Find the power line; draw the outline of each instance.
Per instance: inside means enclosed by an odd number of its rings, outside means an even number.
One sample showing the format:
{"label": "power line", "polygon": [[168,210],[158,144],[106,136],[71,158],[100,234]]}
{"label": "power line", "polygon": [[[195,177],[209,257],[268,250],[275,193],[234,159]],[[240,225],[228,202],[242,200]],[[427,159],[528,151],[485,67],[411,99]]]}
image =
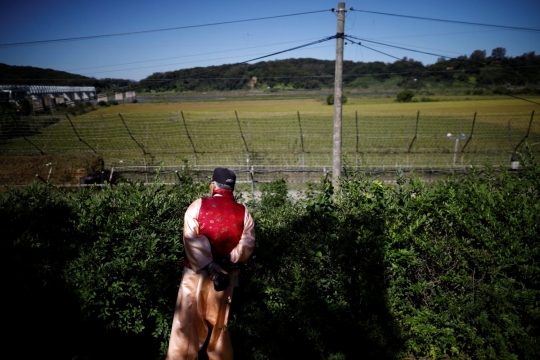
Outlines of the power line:
{"label": "power line", "polygon": [[[272,56],[279,53],[283,53],[336,38],[332,36],[296,47],[285,50],[242,62],[226,65],[217,66],[216,69],[211,69],[203,72],[192,74],[177,78],[151,79],[143,80],[147,83],[157,82],[164,83],[181,79],[188,80],[249,80],[248,78],[242,77],[221,77],[217,78],[199,77],[195,77],[210,72],[215,72],[223,70],[223,67],[228,67],[243,64],[262,58]],[[352,43],[362,45],[352,40],[352,39],[374,43],[379,45],[397,48],[402,50],[419,52],[440,57],[446,57],[437,54],[419,51],[403,47],[363,39],[349,35],[344,36]],[[320,75],[300,76],[296,75],[284,76],[275,76],[257,77],[260,79],[277,79],[326,78],[330,78],[335,75],[327,74],[329,75]],[[385,73],[367,74],[344,74],[344,77],[364,77],[386,75],[403,75],[409,72],[386,72]],[[515,68],[500,68],[484,69],[488,71],[507,70],[512,70],[537,67],[538,66],[522,66]],[[55,81],[82,80],[80,79],[66,79],[44,78],[32,79],[38,81]],[[364,46],[365,48],[393,58],[399,61],[404,60],[395,56]],[[447,57],[445,58],[466,62],[477,63],[477,62],[465,59],[458,59]],[[432,71],[424,69],[426,73],[444,73],[449,71]],[[15,81],[22,80],[21,78],[9,78],[4,81]],[[101,80],[95,79],[99,82]]]}
{"label": "power line", "polygon": [[297,13],[264,17],[248,19],[228,21],[204,24],[183,26],[177,27],[157,29],[137,31],[130,32],[95,35],[78,37],[68,38],[64,38],[23,42],[0,44],[0,47],[7,47],[25,45],[31,45],[49,43],[70,41],[74,41],[94,39],[110,37],[132,35],[168,31],[213,26],[238,23],[264,20],[296,16],[332,11],[334,9],[328,9],[326,10],[322,10]]}
{"label": "power line", "polygon": [[[296,79],[319,78],[333,78],[334,75],[329,74],[327,75],[314,75],[298,76],[294,75],[286,76],[257,76],[257,80],[272,79]],[[252,78],[243,76],[245,77],[226,77],[204,78],[193,78],[195,77],[182,78],[185,80],[249,80]],[[155,81],[169,80],[173,81],[178,79],[172,78],[166,79],[156,79]],[[147,82],[151,82],[153,80],[144,80]],[[355,76],[354,74],[349,76]]]}
{"label": "power line", "polygon": [[[384,39],[388,38],[392,39],[397,38],[402,38],[404,37],[409,38],[431,36],[440,36],[455,35],[459,35],[475,33],[483,33],[487,32],[502,31],[500,30],[495,30],[492,29],[488,30],[484,30],[461,32],[454,32],[438,33],[434,33],[419,35],[407,35],[393,36],[389,36],[382,38],[378,37],[377,39]],[[406,44],[402,44],[390,41],[386,41],[384,45],[391,44],[398,46],[398,45],[403,46],[408,46],[408,49],[414,48],[445,52],[446,53],[451,53],[459,55],[457,56],[465,55],[464,53],[438,49],[429,48],[425,47]],[[373,41],[369,40],[365,39],[362,41]]]}
{"label": "power line", "polygon": [[[183,65],[191,63],[196,63],[200,64],[202,62],[212,61],[219,60],[230,59],[248,56],[251,55],[257,55],[255,54],[251,54],[247,55],[241,55],[225,57],[220,58],[216,58],[201,60],[196,60],[185,62],[154,65],[145,66],[130,68],[116,69],[112,70],[108,70],[89,72],[85,72],[86,76],[93,74],[104,73],[116,72],[121,71],[128,71],[133,70],[150,68],[161,67],[176,65]],[[266,55],[263,57],[273,56],[271,55]],[[199,56],[197,55],[191,55],[194,56]]]}
{"label": "power line", "polygon": [[[95,66],[83,68],[71,69],[65,71],[69,71],[67,72],[101,68],[128,65],[160,61],[192,57],[222,53],[231,52],[235,52],[243,50],[247,50],[256,48],[267,47],[285,44],[296,43],[314,39],[315,38],[307,39],[275,43],[266,44],[262,45],[239,48],[228,50],[216,51],[204,53],[195,54],[187,55],[165,58],[124,63],[116,64]],[[114,70],[117,71],[121,71],[125,69]],[[210,60],[216,60],[215,58]]]}
{"label": "power line", "polygon": [[515,30],[527,31],[540,32],[540,29],[535,28],[521,27],[492,24],[469,22],[454,20],[434,18],[415,16],[388,13],[371,11],[363,10],[359,10],[351,8],[350,7],[350,11],[362,12],[367,13],[405,18],[443,22],[461,24],[478,26],[493,27],[502,29]]}
{"label": "power line", "polygon": [[[233,66],[242,64],[246,64],[250,62],[258,60],[276,55],[288,52],[320,43],[331,40],[336,38],[337,35],[333,35],[322,39],[298,46],[269,54],[234,64],[224,65],[225,67],[229,66]],[[164,80],[163,79],[162,83],[166,83],[179,80],[201,75],[222,70],[223,65],[218,69],[212,69],[194,74],[190,74],[190,75],[169,80],[170,79]],[[142,85],[135,88],[141,88],[146,87]],[[155,84],[155,83],[151,85],[158,85],[161,83]]]}
{"label": "power line", "polygon": [[[411,49],[399,46],[394,45],[390,45],[379,42],[363,39],[358,38],[353,36],[345,35],[346,38],[350,41],[359,45],[361,45],[361,44],[352,40],[352,39],[356,39],[356,40],[368,42],[384,46],[386,46],[400,49],[424,54],[434,56],[449,58],[449,57],[436,54],[418,50]],[[397,59],[400,60],[402,59]]]}
{"label": "power line", "polygon": [[[281,51],[270,54],[269,54],[248,60],[228,65],[231,66],[242,64],[246,64],[250,62],[258,60],[276,55],[299,49],[302,48],[320,43],[334,39],[337,36],[335,35],[325,38],[302,45]],[[189,77],[205,74],[210,72],[214,72],[219,70],[217,69],[211,69],[206,71],[195,74],[193,74],[189,75]],[[177,80],[187,78],[188,76],[185,77],[176,78],[173,80]]]}
{"label": "power line", "polygon": [[[241,62],[231,64],[227,65],[223,65],[218,68],[205,71],[194,74],[191,74],[187,76],[170,79],[157,79],[145,80],[144,82],[152,81],[156,81],[157,83],[148,84],[151,86],[161,85],[170,82],[177,81],[183,79],[193,79],[193,76],[196,76],[218,71],[222,70],[223,67],[227,67],[244,64],[254,61],[269,57],[280,54],[299,49],[320,43],[330,40],[334,39],[336,36],[332,36],[325,38],[305,44],[284,50],[276,52],[248,60]],[[145,87],[149,85],[142,85],[142,80],[139,86],[127,85],[130,90],[136,90]],[[108,91],[105,95],[111,95]],[[156,65],[159,66],[164,66],[162,65]]]}

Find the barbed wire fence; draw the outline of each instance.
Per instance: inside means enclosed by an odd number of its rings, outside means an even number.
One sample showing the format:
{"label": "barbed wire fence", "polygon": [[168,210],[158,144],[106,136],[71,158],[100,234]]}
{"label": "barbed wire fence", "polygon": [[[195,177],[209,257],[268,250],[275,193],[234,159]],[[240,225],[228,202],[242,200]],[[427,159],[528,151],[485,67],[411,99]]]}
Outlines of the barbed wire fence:
{"label": "barbed wire fence", "polygon": [[[114,177],[147,182],[151,182],[158,168],[162,180],[174,183],[179,171],[187,166],[201,181],[207,178],[215,166],[229,167],[237,172],[239,182],[252,183],[256,181],[263,182],[283,178],[290,182],[318,181],[332,172],[332,114],[317,112],[179,112],[148,114],[88,114],[76,117],[35,116],[26,118],[1,117],[0,138],[0,156],[40,156],[58,154],[92,153],[101,155],[106,169],[110,170],[110,180]],[[354,170],[378,174],[403,170],[425,175],[468,170],[471,166],[516,167],[517,154],[527,142],[535,153],[540,152],[540,124],[533,113],[483,113],[436,115],[417,112],[403,115],[386,115],[365,113],[360,110],[350,110],[343,113],[343,152],[346,166]]]}

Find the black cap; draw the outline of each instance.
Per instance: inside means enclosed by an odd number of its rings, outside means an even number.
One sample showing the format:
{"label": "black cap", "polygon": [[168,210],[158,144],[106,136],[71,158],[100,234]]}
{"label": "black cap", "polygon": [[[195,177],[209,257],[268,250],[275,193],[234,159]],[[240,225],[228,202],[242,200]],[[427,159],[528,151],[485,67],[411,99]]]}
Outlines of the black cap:
{"label": "black cap", "polygon": [[236,180],[236,176],[234,172],[233,171],[226,168],[215,168],[212,177],[212,181],[214,181],[220,184],[230,188],[230,190],[234,190]]}

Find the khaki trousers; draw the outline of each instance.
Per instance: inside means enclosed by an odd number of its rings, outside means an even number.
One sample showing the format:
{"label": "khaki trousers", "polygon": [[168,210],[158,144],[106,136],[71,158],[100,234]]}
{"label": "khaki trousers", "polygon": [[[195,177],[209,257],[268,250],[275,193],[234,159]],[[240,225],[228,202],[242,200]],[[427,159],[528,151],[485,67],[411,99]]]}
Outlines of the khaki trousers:
{"label": "khaki trousers", "polygon": [[227,326],[230,305],[237,271],[228,274],[231,279],[230,286],[222,292],[215,292],[211,278],[204,270],[199,274],[185,267],[179,290],[174,315],[167,356],[166,360],[198,360],[198,352],[203,346],[208,336],[209,326],[212,330],[207,349],[207,353],[210,360],[226,360],[233,359],[233,351],[229,332]]}

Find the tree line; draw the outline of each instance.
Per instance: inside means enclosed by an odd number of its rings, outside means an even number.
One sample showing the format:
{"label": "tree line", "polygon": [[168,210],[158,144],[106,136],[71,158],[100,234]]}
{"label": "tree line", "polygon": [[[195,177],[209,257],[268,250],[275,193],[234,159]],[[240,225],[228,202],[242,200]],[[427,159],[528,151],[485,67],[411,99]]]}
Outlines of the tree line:
{"label": "tree line", "polygon": [[[246,90],[253,89],[274,91],[295,89],[310,90],[332,88],[334,84],[335,61],[307,58],[266,61],[250,64],[227,64],[218,66],[198,67],[173,71],[155,73],[139,81],[110,78],[98,79],[50,69],[44,69],[27,66],[12,66],[0,63],[0,84],[87,86],[94,86],[98,92],[136,90],[158,92],[166,91],[185,92]],[[540,55],[531,52],[515,57],[506,57],[506,48],[499,47],[492,50],[489,56],[485,50],[474,50],[469,57],[464,55],[453,59],[439,58],[434,64],[424,65],[420,62],[407,57],[391,62],[363,62],[343,61],[344,87],[362,89],[375,88],[388,85],[405,89],[440,88],[467,86],[491,87],[496,92],[540,93]]]}
{"label": "tree line", "polygon": [[[488,57],[485,50],[476,50],[469,56],[461,56],[454,59],[439,58],[435,64],[425,65],[411,58],[405,58],[388,63],[378,61],[367,63],[363,62],[343,61],[343,79],[345,88],[367,88],[380,86],[392,79],[397,86],[406,89],[422,89],[428,85],[437,87],[460,86],[486,86],[505,87],[496,91],[505,91],[509,89],[537,93],[540,82],[540,56],[532,52],[515,57],[507,57],[505,48],[495,48]],[[155,73],[140,81],[140,87],[150,91],[211,91],[244,90],[252,88],[263,90],[296,89],[314,89],[331,88],[334,84],[335,61],[307,58],[258,62],[254,64],[233,64],[185,69],[174,71]]]}

